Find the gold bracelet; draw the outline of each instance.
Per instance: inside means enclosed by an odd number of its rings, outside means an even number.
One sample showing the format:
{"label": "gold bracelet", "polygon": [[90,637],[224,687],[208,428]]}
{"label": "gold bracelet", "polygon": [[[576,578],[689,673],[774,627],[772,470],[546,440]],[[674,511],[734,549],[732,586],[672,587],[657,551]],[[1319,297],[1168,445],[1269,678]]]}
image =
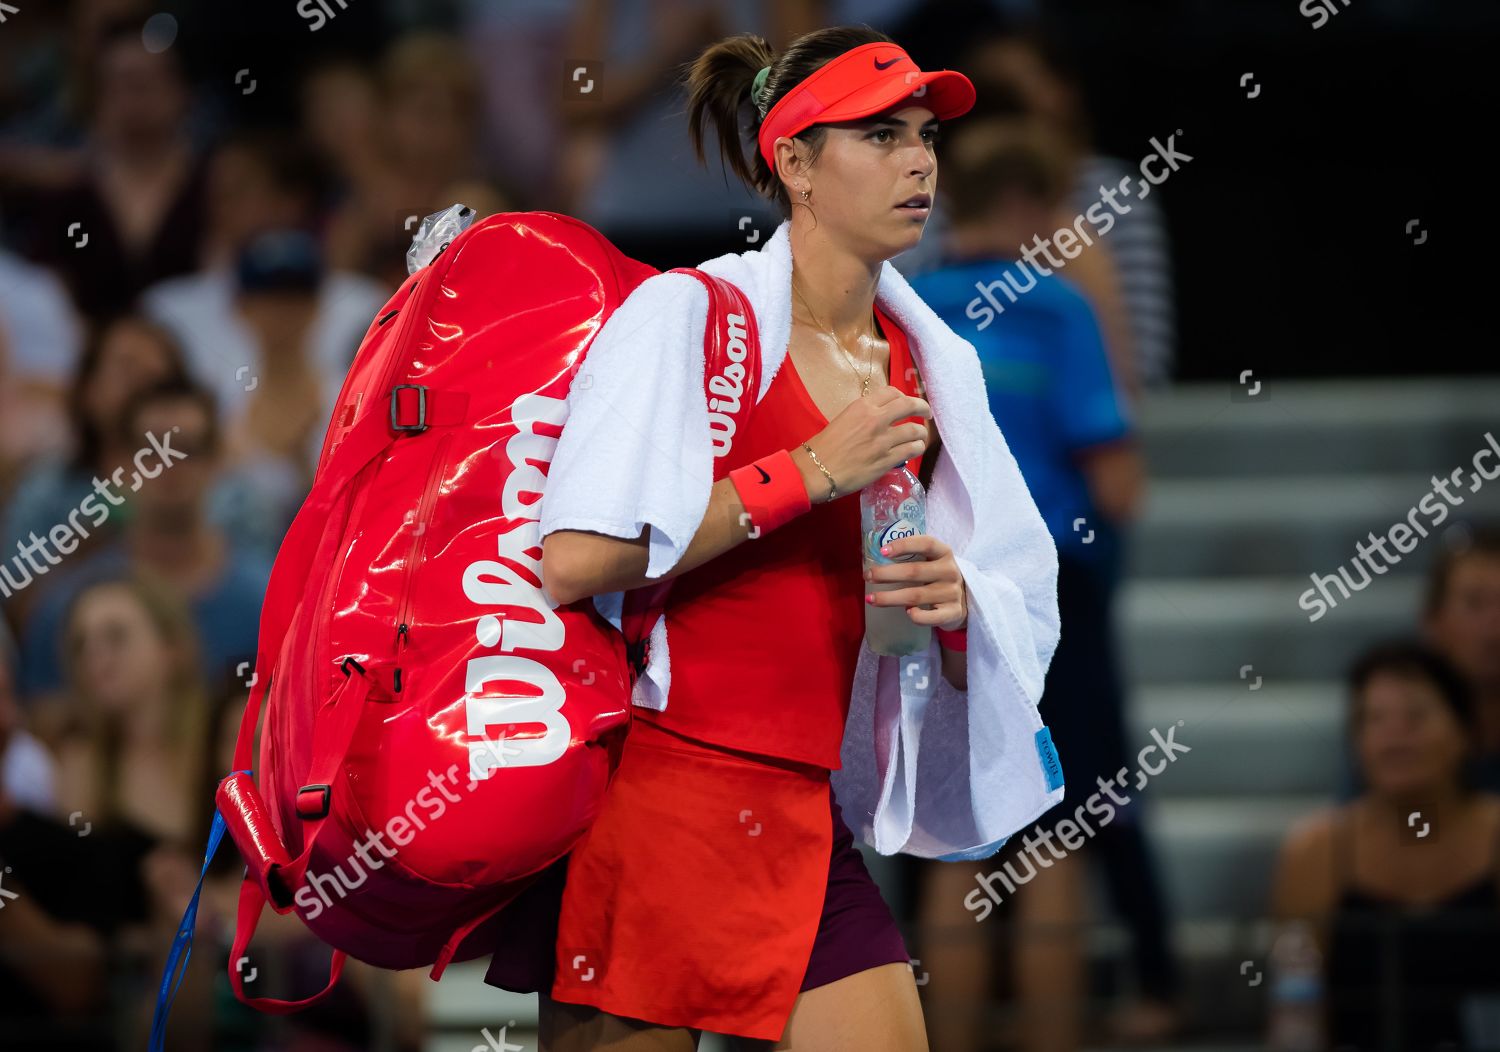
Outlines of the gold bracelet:
{"label": "gold bracelet", "polygon": [[837,497],[837,491],[834,479],[828,469],[826,468],[808,443],[804,442],[803,447],[808,453],[813,462],[828,479],[830,485],[829,502]]}

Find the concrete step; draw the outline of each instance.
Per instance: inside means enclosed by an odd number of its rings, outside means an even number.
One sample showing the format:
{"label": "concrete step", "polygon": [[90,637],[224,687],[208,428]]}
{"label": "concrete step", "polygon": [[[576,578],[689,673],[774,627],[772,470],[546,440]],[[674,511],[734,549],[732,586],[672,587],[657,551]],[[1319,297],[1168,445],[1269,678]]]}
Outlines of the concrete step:
{"label": "concrete step", "polygon": [[[1151,798],[1200,798],[1252,794],[1333,795],[1341,786],[1345,760],[1345,701],[1340,681],[1272,682],[1250,691],[1253,678],[1240,685],[1198,684],[1153,687],[1138,692],[1129,709],[1127,724],[1132,748],[1151,744],[1153,728],[1163,733],[1180,722],[1172,740],[1192,751],[1179,755],[1166,772],[1150,781]],[[1161,763],[1155,753],[1146,759],[1153,767]]]}
{"label": "concrete step", "polygon": [[[1426,473],[1312,474],[1273,477],[1181,478],[1153,479],[1130,541],[1128,573],[1138,577],[1239,576],[1327,573],[1355,558],[1357,542],[1369,546],[1369,534],[1387,538],[1393,525],[1404,522],[1413,532],[1402,540],[1411,550],[1403,553],[1386,540],[1387,558],[1376,551],[1372,556],[1393,575],[1422,574],[1439,551],[1465,523],[1500,520],[1500,477],[1474,490],[1466,473],[1462,486],[1448,488],[1463,503],[1455,505],[1438,496],[1426,506],[1446,508],[1446,513],[1427,513],[1417,507],[1433,490],[1433,470]],[[1414,531],[1413,520],[1430,534],[1424,538]]]}
{"label": "concrete step", "polygon": [[1310,474],[1409,472],[1425,476],[1469,464],[1490,430],[1500,440],[1500,381],[1491,375],[1466,378],[1278,382],[1264,377],[1255,396],[1248,395],[1254,377],[1244,386],[1237,383],[1179,385],[1146,397],[1138,415],[1144,447],[1154,477],[1259,477]]}
{"label": "concrete step", "polygon": [[[1411,630],[1418,615],[1421,583],[1414,575],[1385,575],[1344,599],[1334,590],[1336,605],[1314,622],[1298,600],[1311,585],[1308,577],[1173,579],[1129,579],[1122,587],[1116,610],[1122,661],[1128,683],[1151,685],[1197,683],[1229,685],[1252,682],[1257,675],[1266,683],[1341,677],[1352,659],[1374,640]],[[1338,569],[1330,565],[1321,571],[1329,575]]]}
{"label": "concrete step", "polygon": [[[487,957],[451,964],[444,972],[440,982],[427,985],[426,1017],[431,1031],[424,1043],[424,1052],[471,1052],[476,1048],[484,1049],[519,1045],[528,1050],[537,1048],[537,995],[506,991],[485,984],[482,980],[491,960]],[[494,1041],[487,1041],[483,1032],[486,1028]]]}
{"label": "concrete step", "polygon": [[1298,796],[1269,794],[1264,797],[1154,800],[1149,807],[1148,825],[1171,915],[1182,920],[1227,919],[1250,923],[1263,917],[1268,906],[1275,863],[1282,839],[1296,821],[1330,802],[1324,795]]}

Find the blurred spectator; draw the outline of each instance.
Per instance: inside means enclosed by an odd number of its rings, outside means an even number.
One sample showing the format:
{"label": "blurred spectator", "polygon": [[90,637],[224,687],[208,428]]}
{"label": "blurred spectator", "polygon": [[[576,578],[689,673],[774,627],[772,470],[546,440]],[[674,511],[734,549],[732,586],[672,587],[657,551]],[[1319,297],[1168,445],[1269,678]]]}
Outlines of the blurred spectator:
{"label": "blurred spectator", "polygon": [[118,319],[98,330],[85,347],[66,398],[71,434],[69,454],[41,459],[28,468],[5,503],[0,522],[0,539],[6,544],[7,560],[0,563],[0,581],[18,622],[24,623],[27,612],[51,583],[48,577],[34,574],[27,560],[10,552],[35,536],[44,538],[83,506],[78,522],[87,524],[86,535],[69,554],[76,560],[118,529],[122,514],[119,502],[96,490],[96,480],[110,481],[117,472],[128,471],[136,440],[123,431],[123,412],[127,401],[139,391],[161,381],[185,379],[182,351],[167,331],[145,319],[127,316]]}
{"label": "blurred spectator", "polygon": [[32,458],[60,452],[67,442],[66,389],[78,361],[83,334],[65,288],[51,273],[0,249],[0,495],[6,494],[17,470]]}
{"label": "blurred spectator", "polygon": [[1362,1051],[1380,1049],[1426,1050],[1479,1047],[1465,1031],[1465,1006],[1479,998],[1500,996],[1500,959],[1492,952],[1500,933],[1500,796],[1471,788],[1462,773],[1473,746],[1473,693],[1458,671],[1428,646],[1403,641],[1375,647],[1356,663],[1349,677],[1349,731],[1367,789],[1352,801],[1324,809],[1300,821],[1283,843],[1272,899],[1272,916],[1281,924],[1310,923],[1324,974],[1321,1047]]}
{"label": "blurred spectator", "polygon": [[1133,516],[1143,481],[1143,465],[1133,444],[1112,361],[1104,351],[1096,313],[1067,273],[1045,274],[1021,260],[1020,248],[1046,231],[1066,185],[1067,162],[1056,135],[1036,120],[989,120],[962,125],[952,137],[946,189],[953,202],[953,227],[946,244],[949,267],[911,279],[919,294],[979,349],[994,414],[1026,475],[1027,484],[1059,544],[1069,554],[1103,566],[1112,547],[1083,540],[1074,520],[1119,522]]}
{"label": "blurred spectator", "polygon": [[381,102],[378,83],[365,64],[349,57],[316,64],[304,77],[300,86],[300,112],[301,134],[335,184],[337,195],[346,194],[365,173],[375,170],[382,162],[380,138]]}
{"label": "blurred spectator", "polygon": [[706,170],[695,161],[683,112],[685,98],[677,68],[709,44],[733,32],[769,33],[766,6],[742,0],[592,0],[577,7],[566,46],[566,58],[599,63],[588,79],[598,81],[584,94],[587,79],[562,79],[555,90],[563,101],[558,112],[567,130],[559,174],[566,211],[599,228],[629,255],[655,265],[674,266],[746,247],[748,235],[739,225],[739,217],[768,217],[767,204],[734,179]]}
{"label": "blurred spectator", "polygon": [[[1048,230],[1065,187],[1066,160],[1052,133],[1040,122],[982,120],[960,128],[943,179],[953,205],[948,267],[912,278],[915,291],[978,351],[993,414],[1059,549],[1058,602],[1065,630],[1049,669],[1041,707],[1066,770],[1067,793],[1062,804],[1038,823],[1044,830],[1079,810],[1098,784],[1132,762],[1125,742],[1124,693],[1113,642],[1112,601],[1120,573],[1124,529],[1140,501],[1144,469],[1095,314],[1066,276],[1036,270],[1017,260],[1018,248]],[[1019,945],[1015,973],[1029,1050],[1077,1048],[1086,987],[1083,960],[1084,887],[1077,859],[1071,856],[1050,864],[1016,899]],[[1141,1002],[1114,1020],[1122,1036],[1159,1039],[1174,1027],[1179,980],[1168,942],[1167,920],[1138,808],[1123,806],[1110,824],[1102,825],[1080,854],[1102,867],[1116,912],[1130,926]],[[1014,849],[986,862],[919,866],[929,886],[923,898],[924,929],[967,934],[940,938],[922,957],[955,1003],[928,1016],[933,1047],[958,1052],[982,1049],[981,1014],[988,988],[988,938],[959,907],[980,870],[993,871]]]}
{"label": "blurred spectator", "polygon": [[127,408],[125,425],[144,451],[168,447],[176,454],[158,454],[155,477],[143,478],[126,506],[131,511],[121,536],[63,575],[38,603],[23,635],[22,693],[30,702],[57,691],[65,678],[58,645],[64,613],[73,596],[98,577],[116,575],[126,569],[144,569],[159,575],[191,608],[201,647],[201,668],[207,682],[220,682],[240,661],[253,660],[258,626],[258,611],[269,575],[270,560],[251,550],[236,547],[228,533],[207,518],[208,495],[219,470],[221,442],[211,394],[187,381],[176,380],[138,394]]}
{"label": "blurred spectator", "polygon": [[[225,835],[208,869],[201,896],[193,951],[170,1017],[169,1033],[179,1041],[195,1041],[214,1052],[256,1052],[273,1047],[279,1052],[362,1052],[375,1046],[376,1022],[374,1005],[385,1004],[393,1022],[394,1052],[421,1052],[425,1028],[424,1001],[430,983],[425,967],[396,973],[349,959],[329,998],[278,1023],[274,1018],[238,1002],[227,979],[245,864],[230,836]],[[267,909],[246,952],[255,969],[245,983],[246,995],[298,999],[321,989],[327,979],[331,948],[309,931],[296,913],[279,914]],[[219,781],[233,769],[234,750],[248,697],[241,681],[232,679],[213,707],[213,715],[206,727],[208,749],[214,759],[192,800],[198,812],[201,841],[207,841],[214,811],[213,800]],[[192,866],[194,882],[201,863],[201,851]],[[164,963],[168,944],[162,944],[158,970]]]}
{"label": "blurred spectator", "polygon": [[316,241],[300,231],[270,231],[253,238],[239,254],[228,310],[214,317],[205,312],[194,321],[192,339],[200,348],[200,375],[217,393],[230,461],[261,478],[260,491],[279,506],[295,510],[308,489],[327,426],[348,367],[363,336],[388,297],[373,281],[355,275],[326,273]]}
{"label": "blurred spectator", "polygon": [[[182,975],[182,984],[172,1005],[168,1031],[180,1046],[227,1052],[253,1052],[272,1047],[279,1050],[316,1049],[320,1052],[350,1052],[368,1048],[372,1030],[367,1003],[348,979],[341,980],[327,1000],[290,1018],[291,1034],[283,1035],[274,1018],[237,1001],[227,977],[245,862],[227,833],[208,867],[200,899],[192,951]],[[298,916],[266,910],[247,953],[255,970],[244,970],[246,995],[295,999],[319,990],[326,980],[330,949],[310,934]],[[205,752],[211,759],[186,799],[193,813],[195,856],[158,855],[156,877],[186,888],[179,911],[185,906],[202,864],[202,848],[207,842],[215,808],[213,798],[219,782],[233,767],[234,749],[247,697],[241,682],[230,679],[203,722]],[[157,975],[165,967],[171,936],[151,950]],[[142,1013],[141,1025],[149,1025],[149,1015]]]}
{"label": "blurred spectator", "polygon": [[32,9],[24,19],[13,18],[0,38],[0,170],[0,190],[58,188],[83,178],[86,171],[87,91],[92,63],[103,39],[115,25],[133,18],[138,26],[150,13],[144,0],[77,0]]}
{"label": "blurred spectator", "polygon": [[282,134],[255,132],[233,137],[213,157],[216,262],[203,271],[159,284],[142,295],[142,309],[181,338],[193,376],[216,393],[226,435],[227,464],[244,477],[256,500],[224,523],[253,522],[254,529],[233,531],[273,553],[289,521],[306,494],[334,403],[355,350],[390,293],[363,275],[326,270],[319,246],[309,233],[319,182],[310,152]]}
{"label": "blurred spectator", "polygon": [[[1168,233],[1159,202],[1160,188],[1150,196],[1121,193],[1122,209],[1109,209],[1110,226],[1092,225],[1095,243],[1068,263],[1067,274],[1085,290],[1099,313],[1120,385],[1133,398],[1142,386],[1159,386],[1169,381],[1175,356],[1175,298]],[[1020,93],[1030,112],[1050,123],[1068,153],[1071,185],[1046,233],[1071,226],[1099,203],[1104,189],[1118,190],[1126,175],[1138,187],[1138,159],[1127,161],[1100,154],[1095,150],[1077,78],[1055,40],[1033,31],[984,39],[965,55],[963,68],[978,81],[981,97],[992,83],[1008,85]]]}
{"label": "blurred spectator", "polygon": [[12,802],[40,814],[51,815],[56,813],[55,764],[50,753],[27,728],[15,689],[14,673],[19,656],[8,628],[0,618],[0,792],[8,794]]}
{"label": "blurred spectator", "polygon": [[75,127],[66,114],[67,47],[68,41],[67,25],[69,13],[62,4],[36,8],[33,18],[15,19],[0,38],[0,173],[15,165],[28,146],[59,145]]}
{"label": "blurred spectator", "polygon": [[1441,550],[1431,570],[1424,612],[1424,630],[1429,641],[1466,677],[1475,693],[1476,711],[1475,728],[1476,740],[1475,777],[1480,788],[1500,794],[1500,527],[1486,524],[1461,534],[1462,540]]}
{"label": "blurred spectator", "polygon": [[405,256],[417,219],[450,205],[455,184],[478,180],[477,148],[481,100],[480,78],[461,39],[443,34],[424,32],[397,39],[383,60],[380,72],[379,139],[382,149],[371,165],[343,173],[352,180],[350,193],[329,224],[326,246],[330,268],[373,275],[391,292],[406,277]]}
{"label": "blurred spectator", "polygon": [[566,211],[566,203],[555,178],[563,135],[555,107],[567,60],[578,57],[564,53],[567,30],[574,4],[558,0],[507,0],[460,0],[463,22],[462,36],[479,72],[484,112],[480,133],[485,166],[535,208]]}
{"label": "blurred spectator", "polygon": [[136,574],[95,581],[78,592],[67,610],[62,635],[68,691],[58,747],[60,809],[70,814],[76,810],[93,823],[131,826],[153,840],[188,847],[197,827],[192,792],[198,787],[205,759],[202,744],[208,714],[191,615],[167,583]]}
{"label": "blurred spectator", "polygon": [[278,229],[311,229],[315,224],[324,181],[323,169],[312,150],[298,137],[276,127],[236,130],[221,141],[210,156],[206,194],[206,229],[203,241],[203,270],[161,283],[146,295],[169,289],[181,298],[198,297],[213,300],[210,290],[219,289],[233,272],[239,254],[256,235]]}
{"label": "blurred spectator", "polygon": [[187,133],[188,85],[175,49],[152,53],[143,45],[138,21],[116,22],[105,32],[94,57],[86,93],[89,128],[85,172],[59,187],[32,191],[23,201],[28,257],[53,267],[66,281],[82,314],[97,322],[127,311],[140,291],[155,281],[190,271],[197,265],[203,220],[206,166]]}
{"label": "blurred spectator", "polygon": [[[168,858],[183,857],[194,820],[188,793],[201,776],[203,722],[208,714],[196,675],[195,643],[186,613],[165,588],[136,576],[97,583],[79,594],[66,622],[70,691],[56,726],[59,810],[70,817],[67,825],[27,808],[0,785],[0,854],[6,867],[5,888],[15,896],[0,913],[0,972],[0,1015],[6,1019],[7,1036],[31,1047],[64,1048],[136,1048],[142,1043],[115,1040],[112,1008],[139,1007],[153,983],[140,967],[141,957],[170,937],[186,898],[181,879],[167,880]],[[105,972],[122,955],[137,966],[133,973]]]}

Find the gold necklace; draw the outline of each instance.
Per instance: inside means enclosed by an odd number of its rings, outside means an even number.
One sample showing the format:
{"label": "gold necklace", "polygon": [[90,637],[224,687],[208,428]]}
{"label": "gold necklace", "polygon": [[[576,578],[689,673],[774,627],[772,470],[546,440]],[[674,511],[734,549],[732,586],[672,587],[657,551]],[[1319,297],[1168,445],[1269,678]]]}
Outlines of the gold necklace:
{"label": "gold necklace", "polygon": [[[835,332],[831,329],[826,329],[846,358],[855,374],[856,379],[860,379],[859,372],[852,357],[844,346]],[[873,347],[870,354],[866,372],[861,382],[862,386],[862,395],[868,395],[869,382],[873,373]],[[792,283],[793,288],[815,325],[822,329],[821,324],[816,318],[805,298],[798,287],[794,277]]]}

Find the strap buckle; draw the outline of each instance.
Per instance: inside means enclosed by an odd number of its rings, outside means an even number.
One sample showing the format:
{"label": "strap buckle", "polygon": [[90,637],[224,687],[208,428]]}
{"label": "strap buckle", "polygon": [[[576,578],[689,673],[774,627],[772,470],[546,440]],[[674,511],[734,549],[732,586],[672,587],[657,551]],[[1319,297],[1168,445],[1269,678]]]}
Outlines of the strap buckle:
{"label": "strap buckle", "polygon": [[[392,430],[401,431],[419,432],[427,429],[426,416],[426,398],[427,386],[419,384],[398,384],[393,387],[390,396],[390,421]],[[404,424],[399,422],[399,393],[405,389],[412,389],[418,392],[417,413],[417,422],[413,424]]]}
{"label": "strap buckle", "polygon": [[[315,820],[325,817],[329,812],[331,796],[331,786],[327,784],[313,784],[302,786],[298,791],[296,799],[296,810],[299,817],[305,820]],[[303,800],[309,794],[319,794],[319,798],[316,804]]]}

